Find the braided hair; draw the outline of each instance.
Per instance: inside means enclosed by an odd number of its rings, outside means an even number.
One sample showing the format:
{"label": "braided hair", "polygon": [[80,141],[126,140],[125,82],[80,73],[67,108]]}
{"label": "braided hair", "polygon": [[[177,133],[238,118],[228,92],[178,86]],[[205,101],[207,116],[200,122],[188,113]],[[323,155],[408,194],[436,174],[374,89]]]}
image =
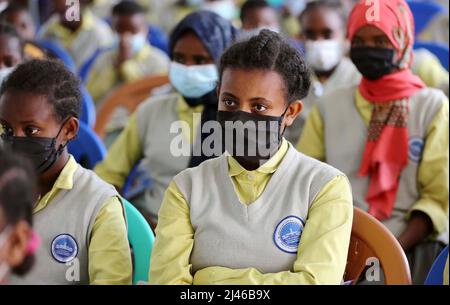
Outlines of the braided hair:
{"label": "braided hair", "polygon": [[281,75],[284,82],[284,88],[286,100],[289,103],[303,99],[308,93],[311,82],[310,79],[310,71],[300,53],[278,34],[272,31],[264,29],[258,35],[246,40],[234,44],[223,53],[220,63],[220,82],[225,69],[239,69],[275,71]]}
{"label": "braided hair", "polygon": [[65,67],[63,63],[58,60],[31,60],[16,67],[15,69],[3,83],[0,89],[0,95],[4,94],[8,91],[23,92],[27,92],[45,96],[47,97],[49,103],[53,106],[57,119],[61,122],[70,116],[78,118],[81,110],[81,95],[79,87],[79,81],[77,77]]}

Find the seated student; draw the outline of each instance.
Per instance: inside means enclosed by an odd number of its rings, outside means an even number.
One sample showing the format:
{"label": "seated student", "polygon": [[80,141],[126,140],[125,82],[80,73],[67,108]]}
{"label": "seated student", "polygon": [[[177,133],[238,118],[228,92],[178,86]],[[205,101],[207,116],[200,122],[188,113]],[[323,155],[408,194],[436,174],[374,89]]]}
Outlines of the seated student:
{"label": "seated student", "polygon": [[[1,142],[16,153],[21,154],[31,161],[38,176],[38,191],[39,199],[33,210],[35,227],[42,240],[42,245],[37,253],[38,265],[24,278],[11,278],[11,283],[68,284],[130,284],[132,271],[131,258],[122,206],[114,187],[102,181],[92,172],[81,167],[67,151],[67,144],[76,137],[79,125],[78,119],[81,105],[78,79],[58,61],[32,60],[18,66],[3,84],[0,90],[0,121],[2,128]],[[66,277],[69,264],[79,266],[79,270],[70,277]]]}
{"label": "seated student", "polygon": [[335,2],[320,0],[308,3],[303,11],[298,18],[301,29],[300,38],[304,41],[305,53],[305,60],[314,73],[311,87],[307,96],[303,101],[303,109],[299,117],[292,126],[286,130],[286,138],[293,143],[297,143],[300,137],[304,124],[309,113],[316,100],[325,93],[329,92],[333,89],[359,83],[361,76],[349,58],[345,56],[346,51],[345,30],[345,22],[341,6]]}
{"label": "seated student", "polygon": [[[282,137],[284,129],[292,123],[301,111],[302,105],[300,100],[306,96],[310,83],[308,69],[299,52],[277,34],[269,30],[262,30],[259,35],[231,46],[222,56],[220,65],[219,102],[217,119],[221,128],[220,136],[224,139],[227,153],[177,174],[167,190],[159,214],[155,245],[152,254],[150,272],[150,283],[159,284],[339,284],[343,278],[351,232],[353,211],[350,185],[344,175],[332,167],[301,154]],[[247,126],[242,130],[232,126]]]}
{"label": "seated student", "polygon": [[336,90],[326,95],[315,104],[307,120],[298,147],[299,151],[329,164],[343,171],[349,177],[353,191],[354,205],[367,210],[386,225],[408,254],[414,283],[423,283],[433,261],[442,248],[442,244],[437,241],[440,234],[446,231],[448,223],[449,134],[448,99],[440,90],[427,88],[423,82],[410,71],[411,52],[414,41],[414,26],[412,14],[404,0],[383,0],[378,2],[381,19],[370,21],[364,18],[372,6],[366,6],[364,1],[358,2],[350,16],[348,26],[348,37],[351,42],[351,58],[363,76],[359,85]]}
{"label": "seated student", "polygon": [[[243,7],[242,5],[240,16],[242,25],[242,29],[239,36],[239,40],[244,40],[256,35],[263,29],[268,29],[276,32],[280,32],[280,24],[277,11],[265,0],[249,0],[244,2]],[[289,39],[289,43],[297,49],[302,51],[303,47],[300,41],[292,38],[293,39]]]}
{"label": "seated student", "polygon": [[16,3],[11,3],[0,15],[0,22],[4,22],[12,24],[14,26],[24,42],[24,55],[26,59],[41,59],[45,58],[45,52],[38,46],[33,42],[36,38],[36,28],[32,17],[27,7],[21,5]]}
{"label": "seated student", "polygon": [[36,233],[32,229],[32,211],[35,201],[33,172],[31,167],[25,160],[14,155],[10,152],[0,147],[0,285],[7,283],[11,272],[17,275],[25,275],[32,267],[34,263],[34,254],[39,244],[39,239]]}
{"label": "seated student", "polygon": [[[174,176],[187,167],[196,165],[202,161],[201,156],[193,158],[189,155],[175,156],[171,154],[171,142],[175,139],[181,138],[175,133],[171,133],[171,124],[181,121],[187,123],[192,133],[182,134],[182,142],[190,145],[196,137],[199,121],[203,121],[215,118],[217,107],[216,83],[218,79],[217,68],[215,64],[224,50],[232,41],[235,37],[237,32],[230,22],[214,13],[206,11],[200,11],[188,15],[177,26],[172,33],[170,39],[170,48],[172,61],[169,76],[171,83],[175,90],[168,94],[152,97],[140,105],[117,140],[111,147],[104,161],[96,167],[97,174],[105,180],[121,189],[134,165],[143,158],[142,164],[153,181],[153,185],[139,198],[132,201],[147,218],[153,222],[157,220],[157,215],[165,190]],[[197,113],[198,121],[192,118]]]}
{"label": "seated student", "polygon": [[248,0],[241,6],[240,18],[242,25],[242,29],[244,33],[249,35],[253,34],[257,35],[261,29],[269,29],[279,33],[280,27],[277,11],[265,0]]}
{"label": "seated student", "polygon": [[[304,106],[299,118],[286,132],[286,138],[293,143],[297,143],[299,139],[307,117],[312,107],[321,96],[343,86],[347,87],[359,83],[361,79],[361,75],[355,66],[346,55],[348,49],[345,37],[345,20],[342,6],[335,2],[319,0],[307,4],[306,8],[298,18],[302,29],[300,37],[304,41],[305,49],[305,57],[308,64],[313,70],[313,84],[307,97],[303,102]],[[423,50],[414,53],[412,71],[422,79],[427,86],[442,89],[448,93],[448,73],[431,53]]]}
{"label": "seated student", "polygon": [[[40,39],[48,39],[63,46],[69,53],[72,57],[77,68],[79,68],[89,59],[94,55],[97,50],[111,47],[113,43],[113,33],[108,24],[91,13],[91,12],[86,6],[93,0],[80,0],[81,11],[79,16],[74,16],[74,20],[67,18],[67,12],[69,8],[66,4],[66,0],[52,0],[56,13],[43,24],[39,32]],[[80,17],[77,21],[75,17]]]}
{"label": "seated student", "polygon": [[22,41],[17,32],[12,26],[8,24],[0,23],[0,86],[3,82],[12,71],[13,71],[14,67],[21,63],[23,60],[23,46]]}
{"label": "seated student", "polygon": [[158,49],[151,46],[147,40],[148,26],[145,17],[145,11],[140,5],[132,1],[123,1],[112,8],[112,25],[118,36],[117,46],[113,49],[102,54],[96,59],[88,76],[87,87],[93,98],[96,103],[102,100],[115,87],[124,83],[133,81],[152,74],[167,74],[170,60],[163,52]]}

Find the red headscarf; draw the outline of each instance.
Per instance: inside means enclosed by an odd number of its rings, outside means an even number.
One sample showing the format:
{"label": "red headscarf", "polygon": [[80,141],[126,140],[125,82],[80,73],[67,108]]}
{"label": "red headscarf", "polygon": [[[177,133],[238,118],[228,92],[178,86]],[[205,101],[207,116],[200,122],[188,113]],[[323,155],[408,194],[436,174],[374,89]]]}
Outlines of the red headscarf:
{"label": "red headscarf", "polygon": [[368,136],[359,174],[363,176],[370,175],[370,181],[368,193],[366,198],[369,204],[369,212],[380,220],[387,218],[391,215],[395,200],[398,187],[398,182],[402,169],[408,164],[408,134],[407,123],[409,108],[408,98],[425,86],[421,80],[411,72],[410,68],[412,60],[412,49],[414,41],[414,23],[412,14],[405,0],[361,0],[354,8],[350,14],[347,29],[348,38],[350,42],[359,29],[367,25],[375,26],[387,36],[394,47],[397,55],[399,70],[375,80],[369,80],[363,77],[358,89],[365,99],[374,104],[374,108],[369,126]]}

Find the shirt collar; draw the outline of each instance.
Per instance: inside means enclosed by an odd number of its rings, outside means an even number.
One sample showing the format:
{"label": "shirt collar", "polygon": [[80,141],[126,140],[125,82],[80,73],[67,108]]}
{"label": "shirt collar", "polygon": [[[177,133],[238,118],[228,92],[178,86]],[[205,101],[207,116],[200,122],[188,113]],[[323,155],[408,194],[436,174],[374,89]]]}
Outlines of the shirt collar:
{"label": "shirt collar", "polygon": [[73,188],[73,185],[74,175],[78,165],[74,158],[70,155],[68,160],[66,164],[55,182],[53,187],[52,190],[53,192],[53,189],[62,189],[69,190]]}

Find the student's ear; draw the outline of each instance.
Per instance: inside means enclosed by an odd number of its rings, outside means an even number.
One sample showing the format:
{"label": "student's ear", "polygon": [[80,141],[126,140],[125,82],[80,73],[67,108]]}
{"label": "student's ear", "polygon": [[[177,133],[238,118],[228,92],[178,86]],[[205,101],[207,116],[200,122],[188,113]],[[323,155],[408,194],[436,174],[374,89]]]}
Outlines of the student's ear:
{"label": "student's ear", "polygon": [[284,122],[285,120],[285,126],[291,126],[296,118],[301,113],[303,105],[301,101],[299,100],[293,101],[295,102],[290,103],[286,112]]}
{"label": "student's ear", "polygon": [[11,268],[14,268],[22,264],[23,261],[27,254],[26,252],[29,241],[31,234],[31,227],[26,221],[22,220],[15,224],[11,234],[10,239],[9,245],[6,256],[6,261]]}
{"label": "student's ear", "polygon": [[63,136],[63,143],[61,144],[66,144],[75,138],[78,133],[79,127],[79,120],[75,117],[70,117],[66,122],[64,125],[62,132]]}

